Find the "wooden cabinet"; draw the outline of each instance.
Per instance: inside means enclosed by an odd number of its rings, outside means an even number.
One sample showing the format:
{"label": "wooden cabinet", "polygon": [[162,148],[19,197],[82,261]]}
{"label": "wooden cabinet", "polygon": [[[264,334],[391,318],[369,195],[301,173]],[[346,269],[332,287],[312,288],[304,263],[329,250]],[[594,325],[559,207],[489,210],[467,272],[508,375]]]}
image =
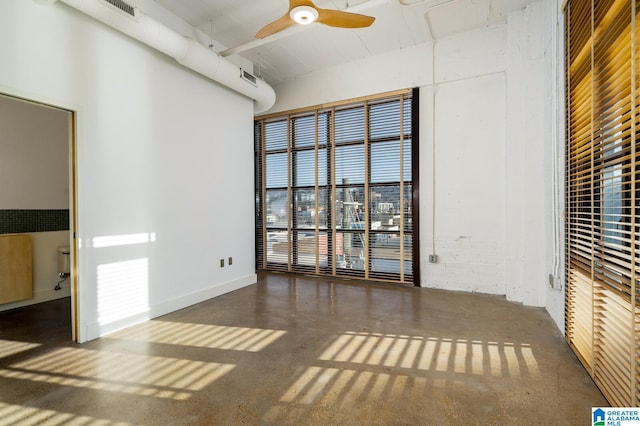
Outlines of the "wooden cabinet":
{"label": "wooden cabinet", "polygon": [[32,262],[32,256],[31,237],[28,235],[12,235],[0,235],[0,304],[8,303],[31,298],[33,297]]}

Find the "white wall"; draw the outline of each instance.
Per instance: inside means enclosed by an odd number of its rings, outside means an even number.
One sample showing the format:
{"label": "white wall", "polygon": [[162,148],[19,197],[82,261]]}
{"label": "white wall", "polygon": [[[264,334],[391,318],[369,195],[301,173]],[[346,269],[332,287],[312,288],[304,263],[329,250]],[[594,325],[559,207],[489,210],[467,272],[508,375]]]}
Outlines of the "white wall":
{"label": "white wall", "polygon": [[[62,106],[77,112],[77,215],[80,340],[87,340],[124,326],[186,306],[256,281],[254,266],[253,159],[252,101],[180,67],[172,60],[100,24],[59,2],[50,7],[42,7],[29,0],[4,0],[0,5],[0,91]],[[219,268],[218,259],[233,256],[234,266]]]}
{"label": "white wall", "polygon": [[565,192],[564,188],[565,122],[564,89],[564,27],[563,0],[551,0],[545,2],[545,22],[544,27],[550,29],[543,34],[543,41],[545,54],[544,69],[545,77],[544,99],[545,115],[544,140],[550,142],[545,150],[544,158],[546,163],[551,164],[551,172],[546,177],[547,225],[553,231],[547,233],[549,253],[548,259],[555,281],[555,288],[547,287],[546,308],[564,334],[565,329],[564,316],[565,295],[564,291],[565,273],[564,264],[565,243],[564,221],[563,217]]}
{"label": "white wall", "polygon": [[[435,126],[433,126],[431,93],[425,93],[424,100],[428,107],[422,109],[420,166],[421,210],[421,258],[422,286],[497,294],[505,294],[505,145],[505,39],[505,26],[493,26],[477,30],[469,34],[459,34],[436,41],[435,71]],[[434,251],[440,260],[435,264],[428,263],[426,256]],[[435,181],[431,170],[435,162]],[[432,225],[435,213],[435,230]]]}
{"label": "white wall", "polygon": [[[550,100],[544,89],[554,74],[552,66],[545,66],[547,52],[543,42],[548,36],[545,1],[529,4],[525,10],[510,13],[504,23],[436,40],[434,48],[429,44],[315,72],[277,86],[278,101],[270,112],[274,112],[414,86],[421,87],[420,133],[420,239],[422,286],[505,295],[510,300],[534,306],[546,306],[561,329],[562,305],[548,300],[561,300],[561,292],[549,289],[548,280],[553,258],[550,201],[551,172],[548,104]],[[428,263],[427,256],[434,252],[440,257],[437,264]],[[433,97],[435,87],[435,127],[433,119]],[[435,86],[430,82],[435,67]],[[432,167],[435,158],[435,174]]]}
{"label": "white wall", "polygon": [[[508,144],[508,196],[512,203],[507,219],[507,229],[512,235],[508,239],[507,297],[530,305],[545,306],[561,331],[564,331],[564,292],[562,288],[563,277],[564,237],[562,217],[563,201],[563,152],[564,136],[562,126],[564,119],[563,106],[563,60],[561,15],[557,14],[563,0],[551,0],[532,4],[525,10],[511,15],[508,24],[508,49],[511,53],[508,64],[509,86],[507,125]],[[555,282],[552,288],[550,278]]]}
{"label": "white wall", "polygon": [[[69,116],[68,112],[21,101],[16,99],[0,96],[0,189],[0,209],[69,209]],[[62,290],[57,291],[53,290],[58,281],[57,260],[57,246],[69,246],[69,231],[29,233],[32,242],[33,298],[12,303],[0,305],[0,311],[70,296],[68,280],[61,284]]]}
{"label": "white wall", "polygon": [[0,95],[0,147],[2,151],[0,158],[0,209],[69,209],[69,181],[68,177],[69,151],[69,112],[46,107],[6,97]]}
{"label": "white wall", "polygon": [[[303,75],[297,78],[273,87],[276,91],[276,103],[268,112],[282,111],[309,106],[371,94],[395,90],[402,88],[423,86],[431,82],[431,45],[424,44],[398,51],[367,58],[361,60]],[[374,88],[374,92],[369,88]]]}
{"label": "white wall", "polygon": [[546,224],[548,183],[547,177],[550,172],[550,164],[546,163],[544,157],[549,141],[544,139],[544,90],[545,86],[543,37],[544,11],[542,2],[530,4],[525,11],[512,13],[507,24],[508,35],[507,39],[509,55],[507,67],[508,78],[507,149],[508,166],[507,171],[507,197],[509,205],[507,216],[507,299],[521,301],[528,305],[544,306],[550,270],[548,259],[547,222]]}

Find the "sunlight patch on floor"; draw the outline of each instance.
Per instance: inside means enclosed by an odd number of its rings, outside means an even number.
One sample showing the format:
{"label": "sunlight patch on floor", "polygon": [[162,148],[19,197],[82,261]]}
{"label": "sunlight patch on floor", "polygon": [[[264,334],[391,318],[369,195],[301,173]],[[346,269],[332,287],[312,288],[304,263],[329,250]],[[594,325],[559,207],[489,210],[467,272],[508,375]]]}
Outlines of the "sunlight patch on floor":
{"label": "sunlight patch on floor", "polygon": [[483,341],[476,340],[368,333],[346,332],[336,338],[324,351],[318,359],[322,361],[327,361],[412,369],[441,372],[499,377],[540,377],[540,372],[531,345],[524,343]]}
{"label": "sunlight patch on floor", "polygon": [[8,357],[16,354],[22,352],[41,346],[41,344],[36,343],[16,341],[6,340],[0,339],[0,359]]}
{"label": "sunlight patch on floor", "polygon": [[424,394],[427,387],[431,385],[423,378],[417,378],[404,375],[334,368],[325,368],[313,366],[306,369],[284,394],[279,404],[272,407],[263,418],[262,421],[276,423],[290,420],[295,411],[307,406],[330,407],[335,410],[345,409],[365,403],[378,403],[387,402],[395,398],[403,398],[408,392]]}
{"label": "sunlight patch on floor", "polygon": [[411,398],[419,400],[434,390],[469,386],[470,377],[486,376],[503,380],[540,377],[540,372],[531,345],[524,343],[489,341],[374,333],[344,332],[329,343],[312,365],[305,368],[282,395],[279,402],[268,411],[262,420],[266,422],[279,423],[293,421],[309,407],[337,410],[351,410],[355,407]]}
{"label": "sunlight patch on floor", "polygon": [[17,405],[8,404],[0,402],[0,426],[54,425],[77,426],[129,426],[132,424],[125,422],[120,422],[104,419],[98,419],[90,416],[65,413],[47,409]]}
{"label": "sunlight patch on floor", "polygon": [[253,328],[174,322],[152,320],[113,334],[105,338],[141,341],[166,344],[228,350],[258,352],[274,342],[286,333],[285,331]]}
{"label": "sunlight patch on floor", "polygon": [[61,385],[155,397],[182,400],[189,398],[192,394],[204,388],[232,370],[234,365],[151,356],[72,348],[62,348],[22,362],[18,362],[0,370],[0,377],[14,379],[43,382]]}

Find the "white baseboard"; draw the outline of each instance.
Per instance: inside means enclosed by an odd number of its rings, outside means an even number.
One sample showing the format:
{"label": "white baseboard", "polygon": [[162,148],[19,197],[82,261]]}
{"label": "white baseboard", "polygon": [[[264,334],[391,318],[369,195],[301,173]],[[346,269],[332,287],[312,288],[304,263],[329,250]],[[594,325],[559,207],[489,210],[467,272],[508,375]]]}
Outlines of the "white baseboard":
{"label": "white baseboard", "polygon": [[222,283],[206,289],[182,296],[172,300],[153,305],[146,311],[137,315],[131,316],[106,324],[95,323],[86,326],[86,332],[84,336],[80,336],[80,341],[84,342],[98,338],[138,323],[146,321],[187,307],[244,287],[257,283],[257,274],[251,274],[228,282]]}
{"label": "white baseboard", "polygon": [[57,291],[52,288],[46,290],[42,290],[34,292],[33,297],[30,299],[0,305],[0,312],[21,307],[27,306],[50,301],[63,298],[70,296],[70,288],[66,286]]}

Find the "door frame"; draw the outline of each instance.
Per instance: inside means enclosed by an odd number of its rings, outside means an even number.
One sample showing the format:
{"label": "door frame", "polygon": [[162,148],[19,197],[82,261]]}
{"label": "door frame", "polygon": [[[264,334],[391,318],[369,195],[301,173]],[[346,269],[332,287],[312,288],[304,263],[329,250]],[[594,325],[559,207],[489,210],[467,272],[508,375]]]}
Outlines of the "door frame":
{"label": "door frame", "polygon": [[78,221],[77,208],[77,188],[78,184],[77,171],[77,117],[78,107],[67,105],[67,103],[49,99],[39,99],[31,93],[21,93],[0,86],[0,96],[5,97],[43,107],[55,109],[69,113],[68,120],[68,146],[69,158],[68,165],[69,187],[69,221],[70,273],[71,316],[72,334],[71,339],[75,342],[81,342],[79,322],[80,304],[79,290],[80,284],[78,269],[77,225]]}

